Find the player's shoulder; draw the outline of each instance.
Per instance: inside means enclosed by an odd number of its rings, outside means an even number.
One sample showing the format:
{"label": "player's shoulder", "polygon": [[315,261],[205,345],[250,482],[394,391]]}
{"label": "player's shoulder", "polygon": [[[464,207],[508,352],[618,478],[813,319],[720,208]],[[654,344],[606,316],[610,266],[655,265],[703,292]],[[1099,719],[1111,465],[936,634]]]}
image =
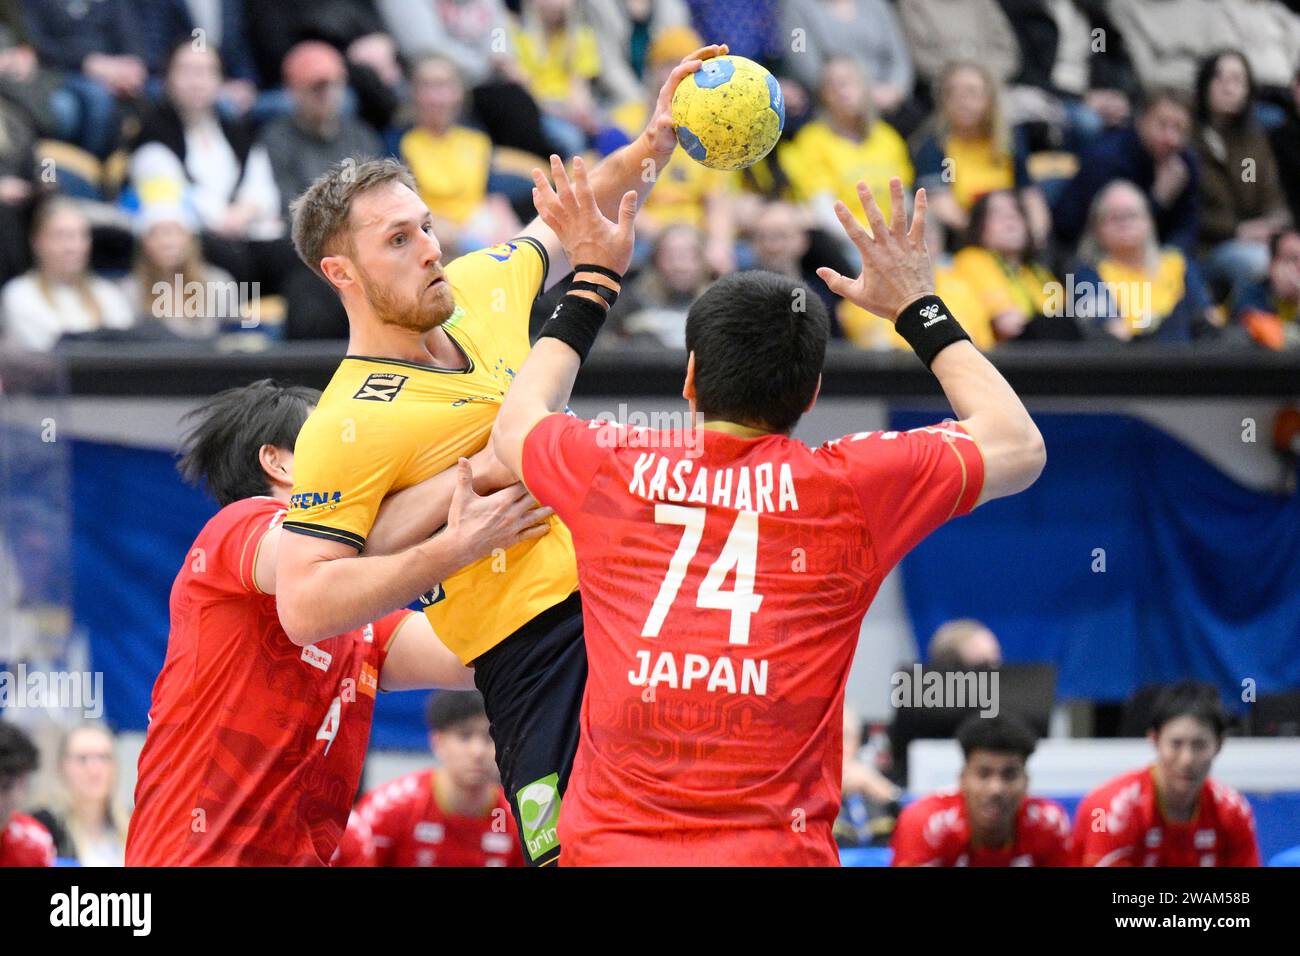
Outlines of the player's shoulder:
{"label": "player's shoulder", "polygon": [[541,265],[545,274],[545,267],[549,265],[547,252],[540,240],[530,236],[519,236],[513,239],[462,254],[445,266],[445,273],[454,286],[462,278],[526,263],[533,266]]}
{"label": "player's shoulder", "polygon": [[1253,815],[1249,802],[1242,793],[1232,786],[1214,778],[1207,778],[1203,786],[1203,799],[1208,798],[1215,808],[1217,815],[1230,819],[1245,820],[1253,819]]}
{"label": "player's shoulder", "polygon": [[230,533],[247,529],[264,521],[268,530],[285,515],[286,508],[282,502],[269,496],[254,496],[233,502],[221,508],[206,524],[196,540],[196,545],[215,543]]}
{"label": "player's shoulder", "polygon": [[52,855],[54,850],[54,840],[48,828],[36,818],[26,814],[16,812],[11,817],[5,831],[6,841],[30,851],[38,851]]}
{"label": "player's shoulder", "polygon": [[396,805],[410,803],[422,794],[429,793],[432,783],[433,769],[426,768],[401,775],[378,786],[365,795],[363,803],[369,809],[383,811]]}
{"label": "player's shoulder", "polygon": [[1081,824],[1089,812],[1101,809],[1107,813],[1109,829],[1116,829],[1142,816],[1154,801],[1154,790],[1149,766],[1120,774],[1104,782],[1085,795],[1079,804],[1078,815]]}
{"label": "player's shoulder", "polygon": [[1070,828],[1070,817],[1062,804],[1048,798],[1030,796],[1025,799],[1022,817],[1023,822],[1032,829],[1060,836],[1068,835]]}
{"label": "player's shoulder", "polygon": [[941,790],[920,797],[903,808],[899,818],[900,826],[905,821],[912,825],[931,829],[935,826],[930,821],[938,820],[937,826],[941,829],[955,829],[964,813],[964,802],[960,793],[952,790]]}

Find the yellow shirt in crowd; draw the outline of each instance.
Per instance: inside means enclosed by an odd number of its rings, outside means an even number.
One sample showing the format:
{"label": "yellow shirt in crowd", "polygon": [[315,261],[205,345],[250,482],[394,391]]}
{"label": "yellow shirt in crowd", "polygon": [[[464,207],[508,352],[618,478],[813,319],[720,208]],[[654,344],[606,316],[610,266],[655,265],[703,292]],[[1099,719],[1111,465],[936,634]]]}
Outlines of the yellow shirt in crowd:
{"label": "yellow shirt in crowd", "polygon": [[516,28],[513,36],[519,65],[527,78],[530,91],[540,101],[566,100],[570,95],[573,81],[578,79],[593,80],[600,74],[601,64],[596,35],[590,27],[582,26],[575,30],[543,37]]}
{"label": "yellow shirt in crowd", "polygon": [[[952,268],[936,267],[936,294],[940,296],[980,350],[988,350],[997,343],[991,323],[992,317],[975,289]],[[836,313],[847,338],[859,348],[874,349],[894,348],[907,350],[911,348],[895,330],[892,322],[860,308],[847,300],[841,300]]]}
{"label": "yellow shirt in crowd", "polygon": [[866,137],[859,141],[843,136],[824,121],[811,121],[801,129],[788,148],[778,154],[779,161],[791,183],[797,200],[808,201],[819,193],[828,192],[842,201],[861,218],[861,204],[856,191],[856,183],[861,180],[867,183],[886,217],[890,215],[889,179],[895,176],[900,178],[905,189],[910,188],[914,180],[914,170],[906,143],[890,124],[878,119],[871,126]]}
{"label": "yellow shirt in crowd", "polygon": [[1012,267],[996,254],[985,248],[969,246],[957,252],[953,259],[952,268],[979,296],[986,312],[993,317],[1013,309],[1021,311],[1031,318],[1045,313],[1051,283],[1056,281],[1051,272],[1043,266],[1035,264],[1023,264],[1018,267]]}
{"label": "yellow shirt in crowd", "polygon": [[997,149],[991,137],[969,139],[950,135],[944,147],[944,158],[951,161],[952,179],[950,184],[953,196],[963,210],[968,210],[982,194],[1015,188],[1015,166],[1013,156]]}
{"label": "yellow shirt in crowd", "polygon": [[484,132],[457,125],[440,135],[419,126],[407,132],[400,141],[399,150],[402,159],[414,176],[421,197],[435,216],[459,224],[465,224],[481,205],[486,195],[492,148],[491,140]]}

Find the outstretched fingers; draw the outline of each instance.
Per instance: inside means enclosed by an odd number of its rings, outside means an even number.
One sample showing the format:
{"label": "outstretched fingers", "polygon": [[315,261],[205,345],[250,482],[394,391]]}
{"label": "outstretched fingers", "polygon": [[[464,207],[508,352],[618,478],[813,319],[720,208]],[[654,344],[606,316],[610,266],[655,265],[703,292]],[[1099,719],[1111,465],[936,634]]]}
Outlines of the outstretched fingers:
{"label": "outstretched fingers", "polygon": [[928,205],[928,200],[925,188],[917,189],[914,199],[913,219],[908,235],[909,240],[915,244],[923,244],[925,239],[925,222]]}
{"label": "outstretched fingers", "polygon": [[872,240],[879,242],[889,233],[889,228],[869,186],[864,182],[860,181],[857,185],[857,192],[872,233]]}

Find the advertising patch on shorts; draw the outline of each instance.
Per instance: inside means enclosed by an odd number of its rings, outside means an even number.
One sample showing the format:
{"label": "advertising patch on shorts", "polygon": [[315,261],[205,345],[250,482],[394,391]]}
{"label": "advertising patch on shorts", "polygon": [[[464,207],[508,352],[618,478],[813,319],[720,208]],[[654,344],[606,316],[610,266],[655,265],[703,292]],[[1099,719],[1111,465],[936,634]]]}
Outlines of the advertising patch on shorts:
{"label": "advertising patch on shorts", "polygon": [[551,774],[525,786],[518,791],[515,797],[523,830],[524,841],[531,860],[535,861],[557,846],[559,841],[557,828],[561,802],[558,790],[558,773]]}

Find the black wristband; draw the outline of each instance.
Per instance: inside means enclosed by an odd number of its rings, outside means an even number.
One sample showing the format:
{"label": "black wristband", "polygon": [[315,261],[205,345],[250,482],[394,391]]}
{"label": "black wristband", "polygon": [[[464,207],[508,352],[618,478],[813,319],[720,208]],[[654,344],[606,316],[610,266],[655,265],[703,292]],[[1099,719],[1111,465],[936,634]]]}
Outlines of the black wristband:
{"label": "black wristband", "polygon": [[605,267],[592,264],[581,264],[573,267],[574,273],[587,272],[601,275],[617,283],[622,284],[623,276]]}
{"label": "black wristband", "polygon": [[969,336],[937,295],[925,295],[907,306],[898,317],[895,324],[896,331],[912,348],[920,360],[929,368],[937,354],[952,343],[971,340]]}
{"label": "black wristband", "polygon": [[607,309],[603,305],[581,296],[565,294],[542,328],[538,338],[547,337],[558,339],[571,347],[578,355],[581,361],[585,360],[605,320]]}
{"label": "black wristband", "polygon": [[568,285],[568,291],[585,291],[594,293],[600,296],[608,306],[612,307],[619,297],[619,291],[597,283],[575,280]]}

